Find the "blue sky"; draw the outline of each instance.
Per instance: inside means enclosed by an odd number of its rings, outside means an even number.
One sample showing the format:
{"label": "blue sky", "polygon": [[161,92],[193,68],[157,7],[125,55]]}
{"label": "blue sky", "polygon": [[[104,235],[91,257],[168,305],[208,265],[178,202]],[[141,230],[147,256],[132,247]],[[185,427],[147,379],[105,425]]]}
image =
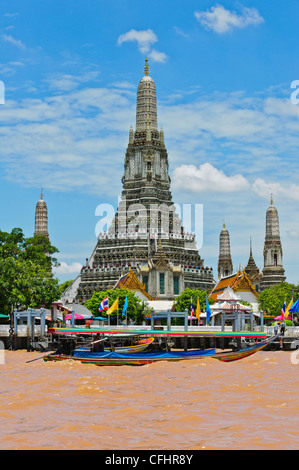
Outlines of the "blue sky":
{"label": "blue sky", "polygon": [[95,246],[96,207],[102,203],[116,204],[120,193],[124,159],[130,125],[135,125],[136,90],[143,73],[145,56],[149,57],[150,73],[156,84],[158,103],[158,125],[163,127],[169,159],[173,198],[177,203],[204,204],[204,242],[200,253],[217,277],[218,240],[224,218],[230,234],[232,257],[235,268],[246,266],[249,255],[249,237],[253,239],[253,253],[257,264],[262,270],[266,212],[272,191],[279,212],[286,273],[288,282],[299,283],[298,266],[299,221],[298,216],[299,186],[298,182],[299,106],[291,101],[291,83],[299,78],[298,47],[299,3],[292,0],[280,1],[159,1],[143,2],[132,0],[44,0],[40,2],[33,0],[2,0],[0,7],[0,78],[5,84],[5,104],[0,104],[0,229],[8,231],[17,226],[23,228],[26,236],[31,236],[34,229],[34,210],[42,186],[49,213],[50,240],[60,251],[58,258],[62,264],[57,275],[61,281],[74,278]]}

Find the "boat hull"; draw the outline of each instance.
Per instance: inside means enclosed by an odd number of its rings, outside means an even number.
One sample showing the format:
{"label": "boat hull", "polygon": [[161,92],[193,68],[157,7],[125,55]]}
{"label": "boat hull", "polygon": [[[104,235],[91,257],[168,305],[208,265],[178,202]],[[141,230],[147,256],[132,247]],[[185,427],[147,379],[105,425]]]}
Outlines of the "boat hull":
{"label": "boat hull", "polygon": [[278,337],[276,336],[272,337],[265,341],[248,348],[244,348],[243,350],[224,352],[222,353],[218,353],[213,356],[213,358],[219,360],[223,362],[231,362],[243,359],[252,355],[263,349],[267,346]]}
{"label": "boat hull", "polygon": [[141,354],[121,354],[109,352],[110,353],[89,353],[82,351],[75,351],[74,355],[50,354],[44,357],[44,361],[55,361],[72,360],[87,364],[92,364],[100,366],[119,366],[123,365],[140,366],[157,362],[164,361],[177,362],[177,361],[197,359],[204,357],[213,356],[215,353],[215,349],[211,349],[207,350],[201,350],[182,352],[184,351],[174,352],[176,351],[164,352],[152,352]]}

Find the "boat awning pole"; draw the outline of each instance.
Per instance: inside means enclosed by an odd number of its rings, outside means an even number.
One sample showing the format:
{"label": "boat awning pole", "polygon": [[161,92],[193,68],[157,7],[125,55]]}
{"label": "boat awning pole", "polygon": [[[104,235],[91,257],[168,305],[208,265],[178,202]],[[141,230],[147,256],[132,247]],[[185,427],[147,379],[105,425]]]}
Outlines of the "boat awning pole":
{"label": "boat awning pole", "polygon": [[41,336],[44,336],[45,332],[45,321],[46,313],[45,309],[42,308],[41,311],[41,316],[40,314],[41,322]]}
{"label": "boat awning pole", "polygon": [[15,309],[14,312],[14,332],[17,336],[18,328],[17,313],[17,309]]}

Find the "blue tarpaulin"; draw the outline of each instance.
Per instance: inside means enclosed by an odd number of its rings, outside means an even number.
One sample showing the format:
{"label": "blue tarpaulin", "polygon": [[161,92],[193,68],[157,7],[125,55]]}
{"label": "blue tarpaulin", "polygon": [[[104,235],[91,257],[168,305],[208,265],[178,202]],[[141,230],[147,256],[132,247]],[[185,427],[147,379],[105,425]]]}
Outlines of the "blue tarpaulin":
{"label": "blue tarpaulin", "polygon": [[129,354],[110,352],[92,352],[88,351],[76,350],[73,352],[74,357],[78,357],[87,359],[88,358],[92,359],[97,358],[116,358],[125,359],[123,358],[132,359],[146,359],[157,358],[161,359],[180,358],[188,358],[213,355],[216,353],[215,349],[209,349],[205,350],[178,351],[168,351],[170,352],[162,351],[155,351],[143,353],[127,353]]}

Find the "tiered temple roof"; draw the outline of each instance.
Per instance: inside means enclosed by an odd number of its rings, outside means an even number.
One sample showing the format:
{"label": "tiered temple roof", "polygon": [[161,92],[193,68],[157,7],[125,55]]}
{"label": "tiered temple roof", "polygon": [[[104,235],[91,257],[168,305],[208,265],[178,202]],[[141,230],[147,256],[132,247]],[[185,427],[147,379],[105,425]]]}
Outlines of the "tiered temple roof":
{"label": "tiered temple roof", "polygon": [[250,280],[247,275],[245,271],[238,270],[238,272],[226,277],[221,278],[217,283],[211,293],[209,297],[210,298],[216,301],[219,295],[224,293],[225,289],[230,288],[234,293],[241,292],[251,292],[258,299],[258,293]]}

